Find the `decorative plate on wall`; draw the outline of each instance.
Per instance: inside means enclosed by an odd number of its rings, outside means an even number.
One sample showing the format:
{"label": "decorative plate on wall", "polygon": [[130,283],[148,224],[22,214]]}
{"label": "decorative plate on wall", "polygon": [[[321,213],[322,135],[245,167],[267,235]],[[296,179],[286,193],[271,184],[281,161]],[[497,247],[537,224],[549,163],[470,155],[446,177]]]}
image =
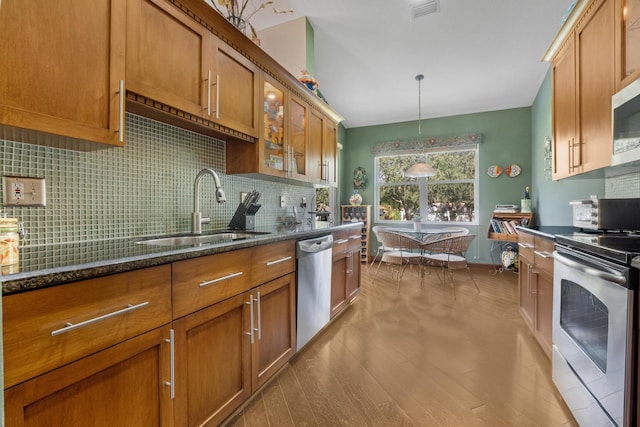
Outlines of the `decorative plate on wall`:
{"label": "decorative plate on wall", "polygon": [[510,177],[514,177],[518,176],[522,172],[521,167],[517,164],[512,164],[506,167],[506,175]]}
{"label": "decorative plate on wall", "polygon": [[488,168],[487,173],[490,177],[495,178],[501,175],[502,173],[502,168],[498,165],[493,165]]}

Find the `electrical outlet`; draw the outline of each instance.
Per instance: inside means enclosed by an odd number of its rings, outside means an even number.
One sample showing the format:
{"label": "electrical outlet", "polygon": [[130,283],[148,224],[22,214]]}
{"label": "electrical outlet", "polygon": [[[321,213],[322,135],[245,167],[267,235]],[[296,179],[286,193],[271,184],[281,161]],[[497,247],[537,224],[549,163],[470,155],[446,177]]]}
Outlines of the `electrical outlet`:
{"label": "electrical outlet", "polygon": [[38,206],[42,207],[46,206],[46,186],[44,178],[23,177],[11,176],[3,176],[4,198],[4,206]]}
{"label": "electrical outlet", "polygon": [[281,208],[285,208],[286,206],[286,200],[285,196],[280,196],[280,206]]}

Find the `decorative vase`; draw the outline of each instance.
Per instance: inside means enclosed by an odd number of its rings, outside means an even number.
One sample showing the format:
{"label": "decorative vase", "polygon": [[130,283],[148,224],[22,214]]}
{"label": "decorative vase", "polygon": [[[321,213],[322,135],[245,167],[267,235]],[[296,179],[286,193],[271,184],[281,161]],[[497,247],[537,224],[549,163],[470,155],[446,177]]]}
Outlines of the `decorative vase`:
{"label": "decorative vase", "polygon": [[350,197],[349,202],[352,205],[360,205],[362,202],[362,197],[358,192],[357,190],[354,190],[354,192],[352,196]]}

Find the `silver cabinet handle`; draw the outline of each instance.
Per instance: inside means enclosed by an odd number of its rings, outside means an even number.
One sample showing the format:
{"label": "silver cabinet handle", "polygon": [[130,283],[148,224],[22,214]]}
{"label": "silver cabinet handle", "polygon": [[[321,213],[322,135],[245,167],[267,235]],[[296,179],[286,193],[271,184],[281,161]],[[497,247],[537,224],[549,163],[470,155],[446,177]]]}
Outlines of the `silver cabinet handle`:
{"label": "silver cabinet handle", "polygon": [[251,344],[254,344],[254,332],[253,323],[254,315],[253,302],[253,298],[254,297],[250,296],[249,301],[244,303],[249,305],[250,309],[250,325],[249,332],[245,332],[245,335],[249,335]]}
{"label": "silver cabinet handle", "polygon": [[361,239],[361,236],[357,235],[356,235],[349,236],[349,239],[352,240],[357,239]]}
{"label": "silver cabinet handle", "polygon": [[346,274],[351,275],[353,274],[353,254],[352,252],[348,252],[346,255],[347,259],[348,257],[348,262],[347,266]]}
{"label": "silver cabinet handle", "polygon": [[341,239],[337,241],[336,240],[335,244],[343,244],[348,242],[348,239]]}
{"label": "silver cabinet handle", "polygon": [[171,399],[175,399],[175,348],[174,329],[170,329],[170,335],[169,339],[165,339],[165,342],[170,345],[170,380],[165,382],[165,385],[170,387],[170,393]]}
{"label": "silver cabinet handle", "polygon": [[148,305],[150,303],[148,301],[135,305],[127,304],[127,307],[104,315],[100,316],[75,324],[67,322],[65,327],[52,331],[51,332],[51,336],[55,336],[72,331],[79,328],[116,316],[141,308]]}
{"label": "silver cabinet handle", "polygon": [[216,106],[215,113],[215,118],[219,120],[219,108],[220,110],[219,101],[219,90],[220,84],[219,79],[220,81],[219,75],[216,75],[216,81],[215,83],[216,87],[215,106]]}
{"label": "silver cabinet handle", "polygon": [[207,83],[207,111],[207,115],[210,116],[211,114],[211,84],[212,86],[211,77],[211,70],[208,70]]}
{"label": "silver cabinet handle", "polygon": [[260,292],[257,292],[257,298],[256,298],[258,314],[257,312],[257,323],[258,325],[257,330],[258,336],[258,340],[261,340],[261,299]]}
{"label": "silver cabinet handle", "polygon": [[119,115],[118,119],[119,123],[118,135],[118,139],[121,144],[124,140],[124,125],[125,119],[124,121],[125,113],[125,95],[124,80],[119,80]]}
{"label": "silver cabinet handle", "polygon": [[534,246],[531,244],[520,243],[519,241],[518,246],[521,248],[531,248]]}
{"label": "silver cabinet handle", "polygon": [[287,256],[289,257],[284,257],[280,259],[273,261],[266,262],[266,266],[270,266],[287,261],[293,258],[291,257],[293,256]]}
{"label": "silver cabinet handle", "polygon": [[204,287],[215,283],[233,278],[239,276],[243,274],[243,272],[237,272],[222,277],[207,281],[203,282],[199,284],[199,287]]}
{"label": "silver cabinet handle", "polygon": [[538,251],[534,251],[534,255],[535,254],[541,257],[546,259],[551,258],[553,258],[553,254],[545,251],[545,252]]}

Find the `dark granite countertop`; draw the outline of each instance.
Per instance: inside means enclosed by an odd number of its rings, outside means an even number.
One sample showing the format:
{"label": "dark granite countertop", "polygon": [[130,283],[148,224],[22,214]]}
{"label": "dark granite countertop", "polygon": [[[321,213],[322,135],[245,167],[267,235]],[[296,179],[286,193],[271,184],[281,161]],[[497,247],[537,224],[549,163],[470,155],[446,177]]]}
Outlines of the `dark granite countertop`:
{"label": "dark granite countertop", "polygon": [[313,229],[308,226],[298,226],[290,227],[276,226],[263,228],[258,231],[271,234],[258,234],[251,238],[201,246],[186,245],[182,246],[160,246],[135,243],[142,237],[109,240],[20,247],[19,265],[2,268],[2,291],[5,295],[123,272],[208,255],[291,239],[301,239],[324,235],[340,229],[355,226],[361,226],[361,223],[349,223],[332,227]]}
{"label": "dark granite countertop", "polygon": [[552,240],[555,240],[555,235],[564,234],[571,234],[579,230],[575,227],[571,226],[542,226],[526,227],[518,226],[517,229],[521,232],[529,233]]}

